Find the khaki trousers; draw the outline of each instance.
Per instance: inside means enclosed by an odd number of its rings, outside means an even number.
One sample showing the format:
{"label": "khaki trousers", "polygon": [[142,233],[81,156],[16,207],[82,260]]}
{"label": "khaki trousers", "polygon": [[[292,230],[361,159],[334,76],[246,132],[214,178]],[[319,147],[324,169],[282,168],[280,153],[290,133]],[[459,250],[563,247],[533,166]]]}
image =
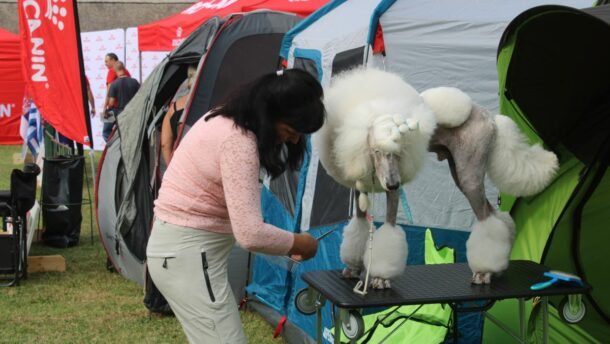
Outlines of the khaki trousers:
{"label": "khaki trousers", "polygon": [[152,231],[147,247],[148,269],[154,283],[167,300],[191,344],[236,344],[247,343],[243,330],[237,306],[228,281],[228,258],[235,241],[231,234],[222,234],[175,225],[156,219]]}

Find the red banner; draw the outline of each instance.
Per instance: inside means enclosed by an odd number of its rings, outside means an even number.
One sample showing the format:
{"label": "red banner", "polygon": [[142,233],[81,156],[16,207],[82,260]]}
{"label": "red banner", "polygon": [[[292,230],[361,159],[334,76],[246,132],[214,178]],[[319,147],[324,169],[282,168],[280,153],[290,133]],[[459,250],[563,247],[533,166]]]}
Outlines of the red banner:
{"label": "red banner", "polygon": [[79,47],[75,0],[18,0],[19,17],[23,66],[24,76],[31,92],[31,97],[38,108],[43,118],[57,130],[65,136],[79,143],[89,144],[89,138],[85,116],[83,89],[84,83],[81,77],[81,54]]}
{"label": "red banner", "polygon": [[23,143],[20,134],[20,126],[22,111],[22,102],[25,86],[21,69],[20,46],[19,36],[0,28],[0,132],[0,145],[5,144],[18,144]]}
{"label": "red banner", "polygon": [[[23,88],[23,83],[14,83],[10,89],[4,89],[0,94],[0,145],[7,144],[21,144],[23,141],[20,135],[20,130],[22,110]],[[7,83],[2,83],[3,87],[7,85]]]}

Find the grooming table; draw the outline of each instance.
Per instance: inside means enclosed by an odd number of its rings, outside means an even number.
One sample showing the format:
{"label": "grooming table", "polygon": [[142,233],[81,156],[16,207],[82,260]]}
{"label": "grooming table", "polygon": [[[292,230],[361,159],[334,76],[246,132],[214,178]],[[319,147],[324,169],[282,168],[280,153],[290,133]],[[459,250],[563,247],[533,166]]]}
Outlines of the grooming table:
{"label": "grooming table", "polygon": [[[334,344],[341,343],[342,318],[348,316],[345,327],[352,323],[350,317],[358,316],[357,310],[362,308],[428,304],[447,304],[453,309],[452,332],[455,343],[458,339],[457,312],[486,311],[493,306],[495,301],[514,298],[519,299],[520,333],[515,334],[497,320],[489,315],[485,315],[519,341],[525,343],[525,299],[540,297],[542,302],[543,336],[544,342],[548,343],[548,297],[558,295],[573,295],[587,293],[591,288],[586,282],[583,287],[559,284],[537,291],[530,290],[530,286],[547,279],[542,274],[549,270],[544,266],[530,261],[516,260],[510,262],[509,267],[500,277],[493,277],[490,285],[471,285],[472,272],[466,263],[450,264],[406,266],[404,273],[391,281],[392,289],[382,290],[369,289],[365,296],[354,293],[353,289],[358,280],[342,278],[340,270],[315,271],[302,273],[302,278],[309,286],[306,293],[314,305],[317,318],[317,343],[322,343],[322,331],[321,310],[326,300],[339,309],[334,315]],[[457,303],[467,301],[488,301],[484,306],[472,308],[458,308]]]}

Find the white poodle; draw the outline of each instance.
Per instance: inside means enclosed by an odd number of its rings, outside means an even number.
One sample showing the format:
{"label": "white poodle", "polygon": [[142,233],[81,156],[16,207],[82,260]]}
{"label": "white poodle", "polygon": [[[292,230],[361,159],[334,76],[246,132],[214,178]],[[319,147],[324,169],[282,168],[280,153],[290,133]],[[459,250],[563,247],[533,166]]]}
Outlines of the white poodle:
{"label": "white poodle", "polygon": [[339,75],[325,94],[327,122],[314,137],[314,144],[319,152],[321,162],[331,177],[340,183],[357,191],[359,204],[355,215],[346,226],[340,255],[347,267],[344,271],[345,277],[357,277],[371,258],[366,248],[369,224],[365,218],[368,201],[366,194],[372,192],[386,192],[387,198],[386,223],[375,232],[373,239],[373,258],[370,270],[372,288],[389,288],[390,279],[400,274],[404,269],[407,253],[407,245],[404,232],[396,223],[399,187],[414,178],[423,165],[428,150],[435,152],[440,160],[447,159],[455,182],[468,199],[477,218],[467,245],[469,263],[473,271],[473,283],[489,283],[491,274],[506,270],[514,233],[514,224],[509,215],[496,212],[485,197],[483,182],[486,170],[500,190],[519,196],[537,193],[549,183],[557,168],[557,160],[554,154],[544,150],[539,146],[530,147],[514,123],[507,117],[499,115],[494,116],[473,102],[467,95],[455,88],[434,88],[420,94],[397,75],[374,69],[356,69]]}

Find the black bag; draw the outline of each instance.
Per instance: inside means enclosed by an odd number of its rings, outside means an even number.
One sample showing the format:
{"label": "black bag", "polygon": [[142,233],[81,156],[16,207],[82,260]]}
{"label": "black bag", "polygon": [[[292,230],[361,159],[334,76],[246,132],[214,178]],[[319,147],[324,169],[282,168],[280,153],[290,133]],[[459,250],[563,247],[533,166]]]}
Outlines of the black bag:
{"label": "black bag", "polygon": [[64,248],[74,246],[78,244],[80,236],[82,216],[81,212],[84,168],[84,156],[60,156],[52,158],[44,158],[42,190],[42,212],[45,229],[42,236],[43,242],[49,246]]}

